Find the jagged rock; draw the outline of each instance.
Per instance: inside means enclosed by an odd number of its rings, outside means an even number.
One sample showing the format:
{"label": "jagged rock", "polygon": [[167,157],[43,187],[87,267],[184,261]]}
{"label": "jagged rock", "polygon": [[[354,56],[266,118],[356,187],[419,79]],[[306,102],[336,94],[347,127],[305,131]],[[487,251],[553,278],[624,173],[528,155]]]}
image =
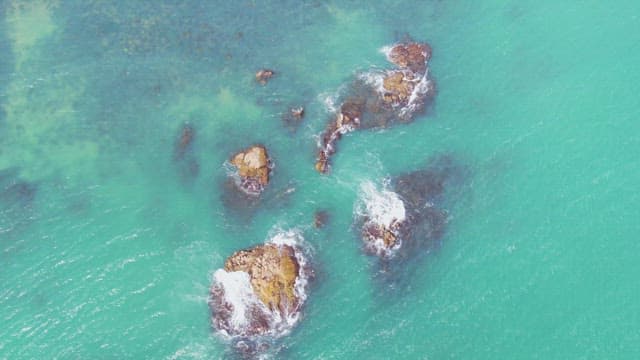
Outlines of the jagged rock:
{"label": "jagged rock", "polygon": [[415,114],[423,110],[427,103],[435,96],[435,84],[428,76],[427,62],[431,56],[431,48],[427,43],[408,42],[394,45],[387,54],[388,59],[400,68],[386,71],[375,70],[360,74],[348,88],[339,112],[331,118],[329,124],[320,139],[320,144],[315,166],[316,170],[322,173],[328,172],[330,156],[336,152],[336,142],[346,133],[361,128],[384,128],[396,122],[407,122],[412,120]]}
{"label": "jagged rock", "polygon": [[415,77],[413,73],[398,70],[389,72],[383,81],[383,85],[384,91],[383,98],[385,102],[393,106],[403,106],[407,104],[411,95],[414,90],[416,83],[420,81],[420,79]]}
{"label": "jagged rock", "polygon": [[249,194],[256,195],[261,193],[269,182],[269,178],[271,167],[271,163],[266,148],[261,145],[255,145],[239,152],[232,157],[231,162],[237,169],[239,180],[239,187],[245,192]]}
{"label": "jagged rock", "polygon": [[286,245],[267,244],[247,250],[240,250],[226,260],[224,268],[226,272],[243,271],[249,274],[254,292],[266,307],[271,310],[277,310],[284,313],[291,313],[297,309],[298,301],[294,293],[295,282],[299,271],[299,265],[296,260],[293,247]]}
{"label": "jagged rock", "polygon": [[258,71],[257,71],[255,75],[256,81],[260,83],[261,85],[265,85],[268,81],[269,79],[275,75],[275,71],[268,69],[262,69]]}
{"label": "jagged rock", "polygon": [[294,244],[270,242],[247,249],[238,251],[225,260],[224,269],[217,270],[211,292],[210,304],[215,328],[229,336],[251,337],[259,335],[282,336],[297,320],[306,297],[305,288],[307,280],[313,271],[306,265],[300,248]]}
{"label": "jagged rock", "polygon": [[341,111],[336,115],[335,120],[331,122],[321,137],[321,147],[318,153],[315,167],[318,172],[325,173],[329,171],[329,157],[335,153],[335,145],[342,135],[357,129],[360,124],[360,118],[364,102],[348,101],[341,106]]}
{"label": "jagged rock", "polygon": [[426,69],[426,63],[431,57],[432,49],[428,44],[411,42],[412,43],[404,43],[398,44],[392,47],[388,54],[388,60],[401,68],[410,70],[415,73],[424,73]]}

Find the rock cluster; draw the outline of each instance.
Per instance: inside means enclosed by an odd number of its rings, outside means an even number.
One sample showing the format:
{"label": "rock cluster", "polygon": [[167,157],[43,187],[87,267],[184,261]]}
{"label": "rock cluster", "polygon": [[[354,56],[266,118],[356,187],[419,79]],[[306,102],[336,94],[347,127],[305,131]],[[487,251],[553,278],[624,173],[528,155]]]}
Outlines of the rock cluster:
{"label": "rock cluster", "polygon": [[265,147],[261,145],[254,145],[237,153],[232,157],[230,162],[237,170],[237,174],[239,178],[238,185],[241,190],[250,195],[259,195],[264,189],[269,182],[269,178],[271,169],[271,162]]}
{"label": "rock cluster", "polygon": [[428,76],[427,63],[431,56],[431,47],[425,43],[408,42],[395,45],[387,52],[387,59],[398,68],[380,72],[374,71],[362,74],[351,84],[338,113],[333,116],[321,137],[315,167],[321,173],[326,173],[329,169],[329,159],[336,151],[336,142],[345,134],[359,128],[372,128],[385,127],[397,121],[406,122],[412,120],[414,114],[423,109],[427,101],[435,95],[435,84]]}

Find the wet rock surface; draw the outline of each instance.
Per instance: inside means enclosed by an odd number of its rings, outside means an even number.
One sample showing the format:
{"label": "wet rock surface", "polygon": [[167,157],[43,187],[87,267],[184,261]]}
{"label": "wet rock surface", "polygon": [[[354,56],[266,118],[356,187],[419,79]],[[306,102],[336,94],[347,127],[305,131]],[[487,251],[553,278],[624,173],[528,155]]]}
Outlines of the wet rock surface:
{"label": "wet rock surface", "polygon": [[216,272],[214,284],[211,289],[210,305],[212,312],[212,318],[215,329],[228,336],[253,339],[257,336],[279,337],[291,329],[297,320],[306,297],[305,288],[307,279],[312,275],[312,271],[306,264],[301,250],[296,244],[268,243],[237,252],[225,260],[224,268]]}
{"label": "wet rock surface", "polygon": [[305,114],[305,108],[302,106],[296,106],[290,108],[282,114],[281,118],[285,126],[291,133],[295,133],[300,125],[302,124]]}
{"label": "wet rock surface", "polygon": [[314,224],[315,228],[323,228],[328,223],[329,219],[329,212],[325,210],[319,210],[315,212],[314,217]]}
{"label": "wet rock surface", "polygon": [[431,47],[425,43],[408,42],[394,45],[387,52],[387,57],[390,62],[396,65],[397,69],[383,70],[373,70],[369,72],[359,74],[347,88],[343,96],[339,110],[333,115],[320,138],[315,168],[319,173],[328,173],[330,166],[330,158],[336,151],[336,144],[343,135],[358,129],[377,128],[389,127],[397,122],[409,122],[430,103],[435,95],[435,83],[429,78],[427,63],[431,56]]}
{"label": "wet rock surface", "polygon": [[237,179],[236,184],[238,188],[248,195],[258,195],[264,191],[265,186],[269,183],[272,164],[265,147],[261,145],[254,145],[233,155],[230,162],[235,168],[237,172]]}
{"label": "wet rock surface", "polygon": [[415,73],[424,73],[426,70],[426,63],[431,59],[432,49],[428,44],[408,41],[408,42],[395,45],[389,50],[387,56],[388,60],[403,69],[408,69]]}

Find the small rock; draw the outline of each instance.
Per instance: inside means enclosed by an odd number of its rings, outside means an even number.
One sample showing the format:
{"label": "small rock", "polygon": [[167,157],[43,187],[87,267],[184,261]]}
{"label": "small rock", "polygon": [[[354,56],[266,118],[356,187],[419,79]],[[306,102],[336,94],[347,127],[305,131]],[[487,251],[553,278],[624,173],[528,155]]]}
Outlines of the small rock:
{"label": "small rock", "polygon": [[295,119],[300,120],[304,117],[304,107],[298,107],[290,109],[291,113],[291,114]]}
{"label": "small rock", "polygon": [[270,78],[274,76],[275,72],[273,70],[265,69],[261,69],[255,74],[256,82],[257,80],[260,84],[265,85]]}
{"label": "small rock", "polygon": [[240,188],[248,194],[257,195],[261,193],[269,182],[270,168],[271,163],[267,151],[265,147],[261,145],[255,145],[235,154],[231,160],[231,164],[237,168],[240,179]]}

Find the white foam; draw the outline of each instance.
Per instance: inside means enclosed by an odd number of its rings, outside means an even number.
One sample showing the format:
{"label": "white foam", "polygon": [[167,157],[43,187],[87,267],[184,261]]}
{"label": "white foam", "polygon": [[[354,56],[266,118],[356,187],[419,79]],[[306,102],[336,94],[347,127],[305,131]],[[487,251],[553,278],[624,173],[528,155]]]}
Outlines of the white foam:
{"label": "white foam", "polygon": [[381,95],[385,93],[384,84],[385,72],[377,70],[369,70],[371,71],[363,72],[358,74],[358,78],[367,84],[371,86]]}
{"label": "white foam", "polygon": [[[289,230],[279,230],[266,241],[278,245],[284,245],[291,246],[294,250],[294,255],[299,266],[299,271],[294,286],[294,293],[299,301],[299,307],[304,303],[307,297],[306,288],[308,284],[308,276],[305,270],[308,266],[307,259],[303,252],[304,240],[301,232],[297,229],[293,229]],[[283,320],[291,327],[298,321],[299,315],[298,310],[286,315],[286,316]]]}
{"label": "white foam", "polygon": [[419,80],[412,91],[408,100],[407,105],[400,110],[400,115],[404,116],[413,112],[423,103],[424,99],[428,94],[428,92],[432,89],[431,85],[431,81],[428,77],[428,69],[423,76]]}
{"label": "white foam", "polygon": [[372,182],[368,181],[361,184],[361,197],[365,215],[374,222],[388,228],[395,222],[401,222],[405,220],[406,214],[404,203],[396,193],[385,189],[378,190]]}
{"label": "white foam", "polygon": [[379,52],[385,55],[386,59],[391,62],[391,57],[390,59],[391,50],[397,45],[392,45],[394,46],[384,46],[379,49]]}
{"label": "white foam", "polygon": [[280,246],[291,246],[294,250],[294,254],[299,266],[299,271],[294,286],[294,292],[298,301],[298,306],[290,311],[281,313],[279,309],[270,310],[266,305],[262,303],[253,290],[249,274],[242,271],[228,272],[222,269],[217,270],[214,274],[215,285],[221,287],[224,306],[229,306],[231,311],[230,328],[232,335],[223,330],[220,333],[226,337],[233,337],[233,334],[243,334],[250,325],[252,311],[257,309],[269,319],[270,328],[267,334],[276,337],[286,335],[300,319],[300,309],[307,297],[306,289],[308,282],[308,276],[307,271],[308,267],[307,260],[302,250],[303,238],[299,230],[278,230],[265,242]]}
{"label": "white foam", "polygon": [[[367,181],[361,184],[361,189],[360,200],[356,208],[356,216],[366,219],[363,225],[365,229],[368,226],[382,226],[387,230],[394,232],[398,225],[406,220],[406,211],[403,203],[399,196],[395,193],[386,189],[386,184],[380,191],[371,181]],[[382,238],[378,238],[364,237],[366,250],[382,257],[392,257],[402,245],[402,239],[398,237],[391,247],[386,246]]]}
{"label": "white foam", "polygon": [[330,113],[337,113],[338,111],[336,106],[337,96],[338,98],[337,93],[325,94],[327,93],[319,95],[322,102],[325,106],[325,109]]}
{"label": "white foam", "polygon": [[223,290],[225,303],[232,307],[231,326],[233,330],[240,333],[248,324],[249,320],[247,315],[251,306],[260,306],[261,304],[254,292],[250,282],[250,278],[248,273],[242,271],[228,272],[222,269],[218,269],[214,274],[215,281]]}

